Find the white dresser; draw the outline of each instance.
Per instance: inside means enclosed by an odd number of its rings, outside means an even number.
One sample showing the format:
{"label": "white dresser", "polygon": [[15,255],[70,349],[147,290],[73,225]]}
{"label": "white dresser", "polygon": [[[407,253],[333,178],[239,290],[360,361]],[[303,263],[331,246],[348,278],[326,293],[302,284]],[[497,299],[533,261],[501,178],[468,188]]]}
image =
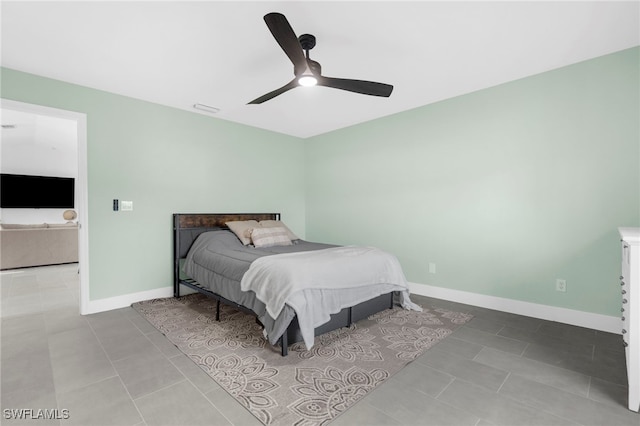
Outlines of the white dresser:
{"label": "white dresser", "polygon": [[620,277],[622,292],[622,333],[625,347],[628,381],[628,409],[638,412],[640,405],[640,228],[628,228],[620,227],[619,231],[622,241],[622,272]]}

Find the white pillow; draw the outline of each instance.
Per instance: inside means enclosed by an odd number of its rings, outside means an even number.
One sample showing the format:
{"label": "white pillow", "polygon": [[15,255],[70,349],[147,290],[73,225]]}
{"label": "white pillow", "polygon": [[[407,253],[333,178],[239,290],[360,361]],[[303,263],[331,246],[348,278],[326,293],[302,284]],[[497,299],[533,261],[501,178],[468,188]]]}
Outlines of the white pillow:
{"label": "white pillow", "polygon": [[248,220],[246,221],[234,221],[226,222],[225,224],[240,240],[244,245],[249,245],[251,242],[251,231],[255,228],[260,228],[260,224],[255,220]]}
{"label": "white pillow", "polygon": [[259,222],[259,223],[262,228],[283,228],[285,229],[290,240],[292,241],[300,239],[300,238],[295,235],[282,221],[274,220],[263,220]]}
{"label": "white pillow", "polygon": [[251,241],[256,248],[264,247],[281,246],[292,245],[292,243],[285,228],[281,227],[272,227],[270,228],[254,228],[251,232]]}

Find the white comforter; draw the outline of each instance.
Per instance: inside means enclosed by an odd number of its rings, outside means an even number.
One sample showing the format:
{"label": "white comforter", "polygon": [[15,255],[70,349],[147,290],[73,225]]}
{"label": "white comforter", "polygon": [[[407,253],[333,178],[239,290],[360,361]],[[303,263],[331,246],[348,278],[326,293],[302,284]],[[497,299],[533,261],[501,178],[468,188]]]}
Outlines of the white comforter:
{"label": "white comforter", "polygon": [[263,302],[272,318],[276,318],[287,303],[296,313],[305,345],[309,349],[314,345],[314,328],[329,321],[331,315],[346,307],[355,305],[380,295],[394,291],[401,292],[401,305],[406,309],[423,310],[410,301],[407,281],[396,257],[379,249],[367,247],[344,246],[314,251],[281,254],[262,257],[254,261],[241,279],[241,289],[254,291],[257,298]]}

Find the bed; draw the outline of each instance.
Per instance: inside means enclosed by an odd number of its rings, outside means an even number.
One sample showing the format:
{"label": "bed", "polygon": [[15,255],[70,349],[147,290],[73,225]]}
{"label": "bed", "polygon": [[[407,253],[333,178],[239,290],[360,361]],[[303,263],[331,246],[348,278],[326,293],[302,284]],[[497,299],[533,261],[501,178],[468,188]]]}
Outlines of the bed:
{"label": "bed", "polygon": [[[174,214],[174,296],[179,297],[184,286],[211,297],[217,305],[216,320],[219,320],[221,302],[255,316],[264,329],[265,338],[273,345],[280,344],[282,356],[287,356],[289,344],[304,341],[308,349],[313,343],[313,337],[351,324],[383,310],[393,308],[395,295],[407,309],[421,309],[409,301],[408,290],[396,284],[376,283],[344,288],[342,275],[351,275],[357,282],[369,267],[351,267],[357,259],[362,258],[385,263],[387,258],[372,258],[360,256],[365,251],[366,256],[387,255],[369,251],[378,249],[338,246],[306,241],[298,238],[281,222],[279,213],[235,214]],[[295,283],[309,278],[314,282],[316,276],[336,282],[336,288],[295,290]],[[258,229],[240,230],[236,227],[253,221],[266,228],[269,223],[272,230]],[[262,244],[277,234],[283,238],[283,243]],[[340,272],[340,265],[344,265],[340,279],[334,281],[330,271]],[[295,281],[291,289],[274,287],[288,281]],[[400,276],[387,281],[405,281],[400,268]],[[268,239],[259,240],[258,233]],[[294,292],[288,297],[287,291]]]}

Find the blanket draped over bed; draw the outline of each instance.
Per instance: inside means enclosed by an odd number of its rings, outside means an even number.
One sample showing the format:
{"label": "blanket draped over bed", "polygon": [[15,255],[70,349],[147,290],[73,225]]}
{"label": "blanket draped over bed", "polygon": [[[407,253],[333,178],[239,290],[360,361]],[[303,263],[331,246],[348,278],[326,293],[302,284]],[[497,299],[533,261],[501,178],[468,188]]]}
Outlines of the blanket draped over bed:
{"label": "blanket draped over bed", "polygon": [[394,291],[400,292],[400,303],[406,309],[423,310],[410,301],[407,282],[401,267],[396,257],[379,249],[370,247],[343,246],[314,251],[289,253],[261,257],[253,261],[241,281],[241,290],[255,292],[257,298],[265,304],[268,313],[274,318],[278,317],[285,305],[290,306],[296,313],[305,345],[309,349],[314,345],[314,328],[328,322],[331,315],[346,307],[355,305],[371,298]]}

